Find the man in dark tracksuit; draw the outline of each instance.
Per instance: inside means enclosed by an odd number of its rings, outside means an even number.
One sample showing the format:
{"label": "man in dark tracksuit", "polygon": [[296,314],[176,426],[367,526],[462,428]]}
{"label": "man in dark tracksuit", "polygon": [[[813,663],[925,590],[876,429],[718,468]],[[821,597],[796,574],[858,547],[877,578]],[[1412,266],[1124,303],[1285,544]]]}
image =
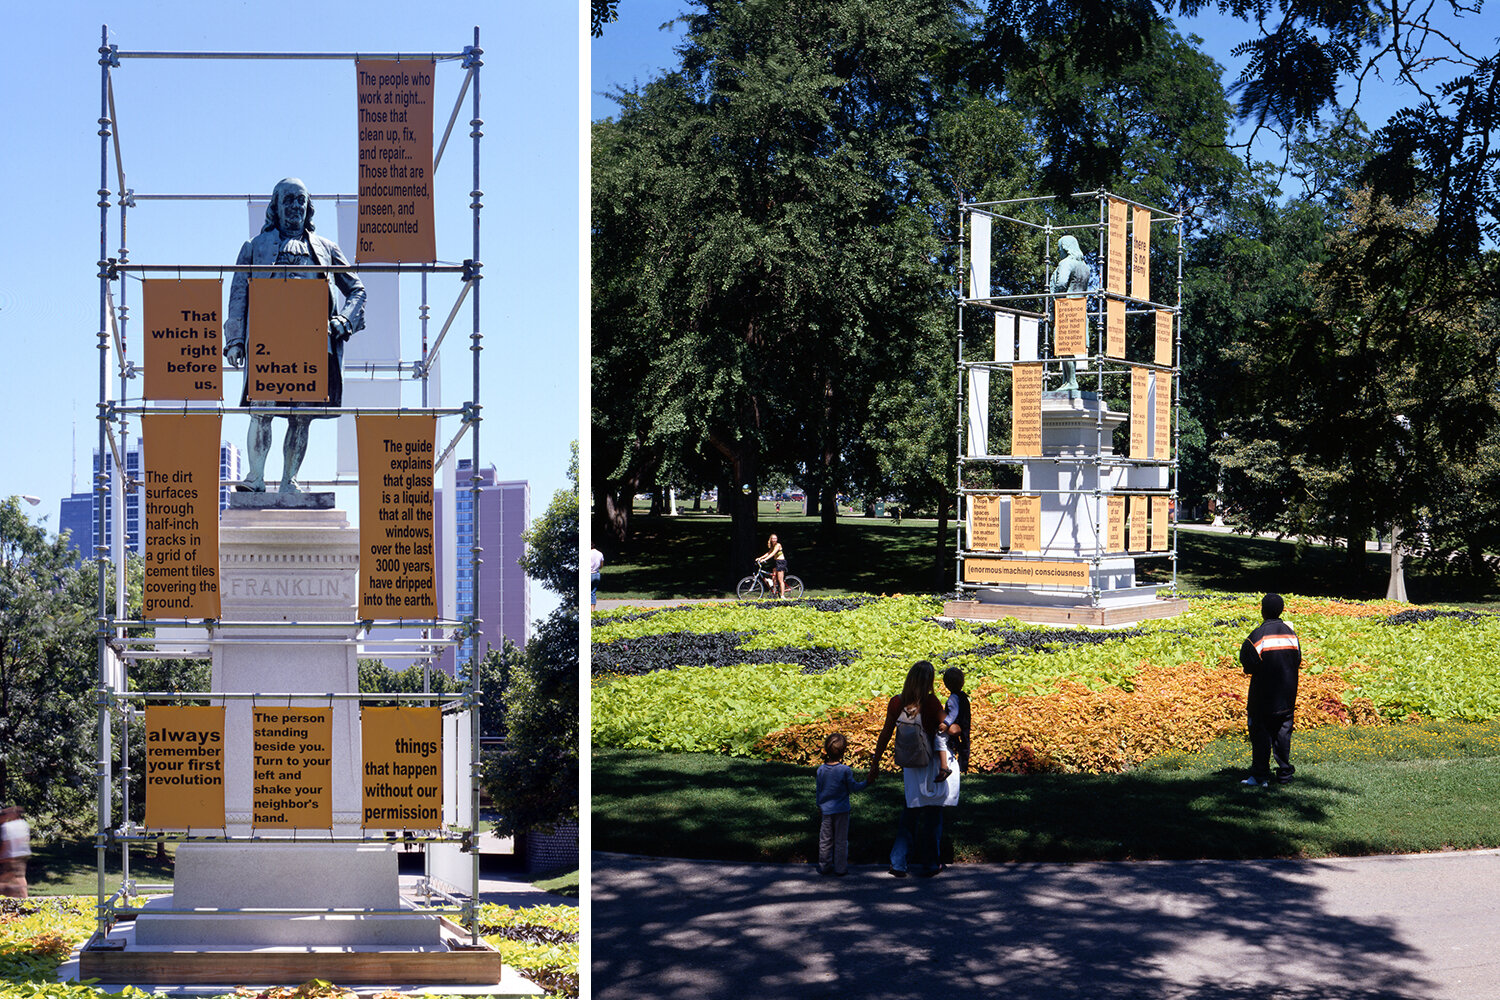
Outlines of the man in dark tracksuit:
{"label": "man in dark tracksuit", "polygon": [[1241,647],[1240,660],[1245,673],[1251,677],[1247,702],[1249,734],[1252,748],[1252,776],[1242,782],[1255,788],[1271,783],[1270,758],[1274,753],[1277,765],[1275,781],[1289,782],[1295,770],[1288,759],[1301,656],[1300,645],[1292,626],[1280,619],[1284,603],[1278,594],[1266,594],[1261,603],[1264,622],[1248,636]]}

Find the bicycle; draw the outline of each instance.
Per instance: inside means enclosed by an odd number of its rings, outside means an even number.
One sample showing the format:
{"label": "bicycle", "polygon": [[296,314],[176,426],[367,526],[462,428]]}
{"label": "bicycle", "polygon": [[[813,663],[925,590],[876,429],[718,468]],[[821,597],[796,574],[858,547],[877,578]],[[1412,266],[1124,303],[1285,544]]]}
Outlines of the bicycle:
{"label": "bicycle", "polygon": [[[761,600],[775,586],[771,579],[772,570],[764,564],[757,563],[755,571],[750,575],[740,579],[736,589],[736,597],[742,600]],[[784,574],[784,596],[790,600],[802,597],[804,588],[801,579],[791,574]]]}

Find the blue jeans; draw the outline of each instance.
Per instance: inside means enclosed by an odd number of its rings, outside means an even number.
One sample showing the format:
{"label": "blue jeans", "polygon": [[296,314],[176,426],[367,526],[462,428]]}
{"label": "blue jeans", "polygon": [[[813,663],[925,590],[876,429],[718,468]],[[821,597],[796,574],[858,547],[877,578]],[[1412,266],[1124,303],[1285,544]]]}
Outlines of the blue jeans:
{"label": "blue jeans", "polygon": [[904,807],[890,855],[890,868],[895,871],[907,871],[909,862],[911,867],[927,871],[936,870],[939,862],[939,847],[941,839],[943,806],[922,806],[916,808]]}
{"label": "blue jeans", "polygon": [[591,607],[597,604],[597,592],[598,584],[601,574],[597,572],[591,573]]}

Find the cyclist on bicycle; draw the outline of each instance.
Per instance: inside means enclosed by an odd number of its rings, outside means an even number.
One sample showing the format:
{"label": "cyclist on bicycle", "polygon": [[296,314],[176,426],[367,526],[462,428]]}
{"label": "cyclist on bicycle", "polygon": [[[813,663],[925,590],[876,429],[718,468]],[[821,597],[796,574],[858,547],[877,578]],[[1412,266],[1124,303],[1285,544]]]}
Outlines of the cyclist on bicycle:
{"label": "cyclist on bicycle", "polygon": [[778,598],[785,598],[785,573],[787,564],[784,551],[778,540],[777,535],[773,533],[768,538],[768,551],[763,555],[756,558],[756,562],[761,565],[774,558],[773,571],[770,575]]}

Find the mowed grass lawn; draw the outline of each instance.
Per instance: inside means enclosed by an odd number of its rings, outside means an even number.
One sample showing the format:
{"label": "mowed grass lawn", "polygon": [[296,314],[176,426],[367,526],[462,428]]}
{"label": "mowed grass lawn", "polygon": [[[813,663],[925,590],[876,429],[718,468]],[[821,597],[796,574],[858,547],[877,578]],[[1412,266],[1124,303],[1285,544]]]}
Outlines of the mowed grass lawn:
{"label": "mowed grass lawn", "polygon": [[[1242,787],[1250,750],[1240,741],[1224,741],[1202,754],[1209,762],[1175,769],[1143,769],[1123,774],[968,774],[963,777],[961,805],[947,812],[944,852],[948,861],[981,862],[1356,856],[1500,846],[1500,756],[1463,756],[1446,759],[1361,759],[1309,761],[1294,736],[1294,760],[1301,760],[1295,781],[1263,790]],[[592,768],[594,846],[600,850],[659,856],[766,862],[815,861],[817,830],[813,769],[710,754],[661,754],[622,750],[595,750]],[[856,864],[884,863],[902,806],[900,773],[882,773],[873,786],[853,795],[849,858]],[[1326,749],[1339,734],[1318,737]],[[1490,723],[1491,744],[1500,727]]]}
{"label": "mowed grass lawn", "polygon": [[[1296,782],[1261,792],[1238,784],[1249,768],[1249,749],[1243,737],[1221,740],[1183,759],[1147,762],[1122,774],[970,774],[964,779],[963,798],[945,834],[950,858],[960,861],[1057,861],[1150,858],[1320,857],[1500,846],[1500,723],[1419,720],[1386,726],[1318,729],[1293,736]],[[593,845],[602,850],[679,857],[796,862],[816,856],[812,768],[722,755],[596,747],[592,754]],[[813,597],[869,593],[941,593],[952,588],[951,568],[943,587],[935,587],[932,560],[938,546],[951,553],[952,533],[939,540],[934,521],[843,518],[833,542],[823,541],[813,518],[763,515],[763,531],[777,531]],[[1253,594],[1273,590],[1347,599],[1380,598],[1388,579],[1389,553],[1370,552],[1361,573],[1349,575],[1341,549],[1185,528],[1179,534],[1179,590]],[[727,518],[700,514],[638,519],[635,545],[606,569],[601,597],[714,597],[730,530]],[[882,863],[900,810],[900,774],[890,773],[855,798],[850,857],[858,863]],[[1492,610],[1500,599],[1493,588],[1471,590],[1408,561],[1406,582],[1413,600]],[[1169,562],[1141,563],[1143,577],[1169,582]]]}
{"label": "mowed grass lawn", "polygon": [[[818,519],[791,512],[801,504],[783,503],[783,514],[774,514],[774,503],[761,502],[758,536],[776,533],[788,554],[789,572],[802,577],[809,596],[830,597],[855,594],[944,593],[954,589],[953,551],[955,542],[953,521],[940,537],[937,520],[840,516],[835,538],[825,539]],[[1344,565],[1344,551],[1324,546],[1208,531],[1186,524],[1179,532],[1178,588],[1244,593],[1274,591],[1363,599],[1383,597],[1389,576],[1389,553],[1368,552],[1363,572],[1351,578]],[[732,583],[753,567],[729,565],[730,517],[679,506],[680,515],[653,517],[637,511],[628,548],[619,551],[609,539],[595,540],[607,556],[599,593],[601,599],[702,599],[732,596]],[[1466,583],[1435,575],[1409,560],[1404,573],[1410,598],[1417,603],[1439,600],[1470,605],[1500,604],[1500,593],[1494,587],[1476,590]],[[1137,566],[1143,581],[1170,583],[1173,574],[1170,561],[1142,559]],[[941,574],[935,565],[940,552],[943,559]]]}

